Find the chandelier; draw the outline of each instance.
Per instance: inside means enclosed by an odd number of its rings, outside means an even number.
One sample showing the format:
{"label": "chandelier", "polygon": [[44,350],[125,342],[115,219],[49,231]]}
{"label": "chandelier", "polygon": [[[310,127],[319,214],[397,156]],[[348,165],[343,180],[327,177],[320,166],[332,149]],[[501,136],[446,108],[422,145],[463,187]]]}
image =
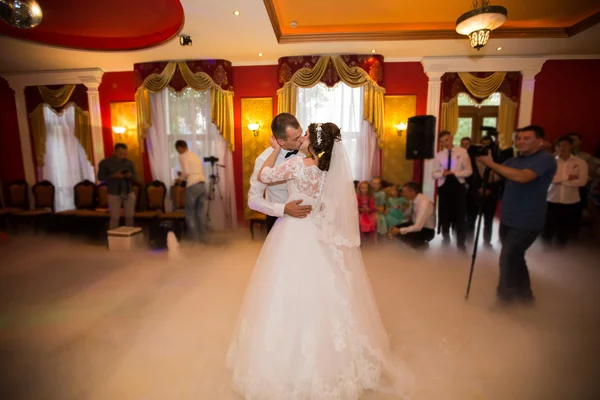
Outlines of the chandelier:
{"label": "chandelier", "polygon": [[42,11],[38,3],[34,0],[0,0],[0,18],[8,24],[17,28],[29,29],[37,27],[42,22]]}
{"label": "chandelier", "polygon": [[463,14],[456,20],[456,32],[460,34],[468,36],[472,47],[478,50],[486,45],[489,39],[491,31],[501,26],[506,21],[507,15],[507,9],[501,6],[489,6],[489,0],[473,0],[473,10]]}

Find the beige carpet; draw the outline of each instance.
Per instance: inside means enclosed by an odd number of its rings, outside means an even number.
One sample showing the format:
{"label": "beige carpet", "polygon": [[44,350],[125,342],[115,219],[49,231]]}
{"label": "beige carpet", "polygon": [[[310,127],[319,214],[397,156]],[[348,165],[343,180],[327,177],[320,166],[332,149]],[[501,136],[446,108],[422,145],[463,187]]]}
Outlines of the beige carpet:
{"label": "beige carpet", "polygon": [[[0,385],[0,398],[14,400],[167,400],[240,399],[229,388],[230,373],[224,368],[224,357],[244,290],[261,246],[261,238],[251,242],[246,230],[216,236],[211,245],[200,248],[183,248],[184,261],[170,262],[164,252],[116,253],[99,246],[54,236],[12,237],[0,244]],[[498,249],[480,251],[469,301],[464,299],[470,256],[434,244],[427,252],[417,252],[386,240],[377,244],[367,243],[363,246],[364,257],[380,309],[396,352],[407,361],[419,379],[415,400],[588,400],[600,398],[598,374],[600,366],[600,250],[574,247],[565,252],[545,252],[537,245],[528,254],[537,305],[502,308],[495,305]],[[364,400],[387,399],[383,394],[368,393]]]}

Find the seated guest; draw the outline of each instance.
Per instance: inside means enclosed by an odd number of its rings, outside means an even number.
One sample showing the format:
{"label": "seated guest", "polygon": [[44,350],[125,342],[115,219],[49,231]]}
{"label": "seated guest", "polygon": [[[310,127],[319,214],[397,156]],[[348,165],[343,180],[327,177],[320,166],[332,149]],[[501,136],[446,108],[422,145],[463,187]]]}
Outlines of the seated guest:
{"label": "seated guest", "polygon": [[411,221],[397,226],[390,229],[390,235],[397,235],[401,240],[415,248],[423,246],[433,239],[435,235],[435,211],[433,203],[424,195],[420,191],[419,185],[414,182],[409,182],[404,185],[402,189],[403,197],[411,202]]}
{"label": "seated guest", "polygon": [[564,247],[579,223],[578,214],[580,199],[579,189],[588,183],[588,167],[585,161],[572,154],[572,139],[567,136],[557,139],[556,146],[559,153],[556,157],[557,169],[547,194],[547,211],[545,224],[542,236],[544,243],[548,246],[555,244],[559,247]]}
{"label": "seated guest", "polygon": [[385,217],[387,227],[390,228],[407,222],[411,218],[410,213],[410,202],[400,195],[400,189],[396,186],[391,186],[389,192],[389,196],[387,200],[387,213]]}

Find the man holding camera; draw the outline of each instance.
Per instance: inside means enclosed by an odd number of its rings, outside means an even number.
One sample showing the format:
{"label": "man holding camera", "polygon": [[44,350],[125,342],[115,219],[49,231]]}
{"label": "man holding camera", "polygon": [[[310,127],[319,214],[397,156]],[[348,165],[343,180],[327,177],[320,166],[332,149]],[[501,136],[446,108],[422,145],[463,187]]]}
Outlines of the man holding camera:
{"label": "man holding camera", "polygon": [[122,206],[124,211],[126,226],[134,226],[133,216],[135,211],[136,197],[133,188],[133,182],[136,176],[133,162],[127,158],[128,152],[127,146],[121,142],[114,145],[114,151],[113,155],[101,161],[98,168],[98,180],[106,182],[110,217],[109,229],[114,229],[119,226],[120,212]]}
{"label": "man holding camera", "polygon": [[496,163],[490,153],[486,156],[477,157],[479,161],[506,179],[502,200],[500,235],[502,245],[500,260],[500,276],[497,291],[497,298],[504,302],[519,300],[530,303],[534,301],[528,270],[525,258],[525,253],[535,240],[544,227],[546,212],[546,198],[548,190],[557,169],[557,164],[552,154],[542,151],[542,145],[544,134],[543,128],[531,125],[521,129],[516,138],[516,146],[519,153],[517,157],[506,160],[503,164]]}

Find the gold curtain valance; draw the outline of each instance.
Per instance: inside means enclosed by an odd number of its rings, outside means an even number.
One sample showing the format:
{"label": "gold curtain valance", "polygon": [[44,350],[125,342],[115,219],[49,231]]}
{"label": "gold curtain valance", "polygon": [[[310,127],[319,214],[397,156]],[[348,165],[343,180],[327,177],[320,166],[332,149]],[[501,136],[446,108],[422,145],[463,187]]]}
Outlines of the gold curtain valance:
{"label": "gold curtain valance", "polygon": [[65,85],[60,88],[55,90],[49,88],[45,86],[36,86],[44,102],[56,109],[63,107],[69,100],[72,94],[75,89],[76,85]]}
{"label": "gold curtain valance", "polygon": [[349,86],[355,88],[360,87],[364,87],[364,111],[363,118],[371,124],[375,132],[380,149],[383,144],[384,106],[384,101],[385,89],[379,86],[363,68],[348,66],[340,56],[321,56],[313,68],[301,68],[294,73],[290,80],[285,83],[277,92],[278,96],[278,113],[285,112],[296,114],[297,87],[309,88],[318,84],[326,71],[330,62],[331,62],[342,81]]}
{"label": "gold curtain valance", "polygon": [[136,93],[135,98],[138,117],[138,128],[141,141],[145,138],[145,131],[152,126],[152,114],[150,94],[160,92],[166,88],[173,77],[177,68],[178,68],[187,85],[193,89],[198,91],[211,90],[211,118],[232,151],[234,150],[234,133],[233,92],[224,90],[219,84],[215,83],[211,77],[204,72],[198,72],[194,73],[185,62],[169,62],[160,74],[152,74],[146,77]]}
{"label": "gold curtain valance", "polygon": [[[45,165],[46,144],[46,123],[44,115],[44,106],[49,104],[41,103],[30,114],[36,160],[38,168]],[[93,165],[93,152],[89,113],[83,110],[74,103],[70,103],[74,108],[75,117],[74,135],[79,141],[85,152],[88,161]],[[58,106],[59,107],[65,106],[66,102]],[[65,108],[61,113],[67,109]]]}
{"label": "gold curtain valance", "polygon": [[480,78],[468,72],[459,72],[458,74],[461,80],[469,92],[474,96],[480,99],[486,98],[497,91],[502,84],[506,75],[506,72],[496,72],[485,78]]}

